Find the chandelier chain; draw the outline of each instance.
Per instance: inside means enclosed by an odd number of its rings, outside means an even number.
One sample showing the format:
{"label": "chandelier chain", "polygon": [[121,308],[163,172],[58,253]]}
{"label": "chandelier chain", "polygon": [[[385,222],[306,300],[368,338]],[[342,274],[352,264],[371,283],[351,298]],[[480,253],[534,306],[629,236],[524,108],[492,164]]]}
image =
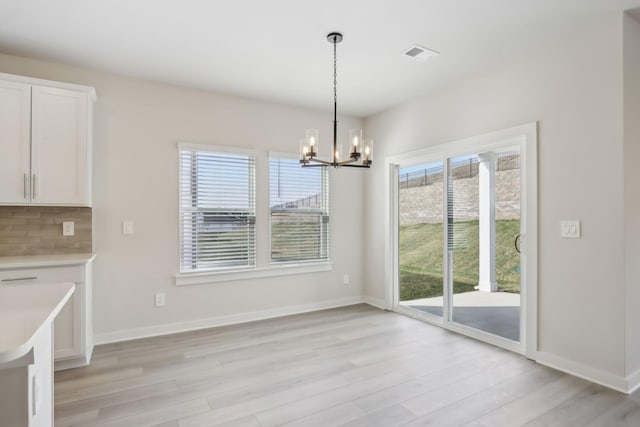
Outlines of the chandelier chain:
{"label": "chandelier chain", "polygon": [[337,47],[336,39],[334,37],[334,44],[333,42],[334,52],[334,103],[337,103],[337,55],[336,51]]}

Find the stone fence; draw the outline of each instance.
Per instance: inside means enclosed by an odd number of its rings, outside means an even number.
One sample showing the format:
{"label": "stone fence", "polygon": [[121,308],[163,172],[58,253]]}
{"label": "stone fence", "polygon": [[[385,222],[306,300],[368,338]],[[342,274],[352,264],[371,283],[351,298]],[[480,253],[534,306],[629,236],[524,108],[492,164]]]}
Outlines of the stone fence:
{"label": "stone fence", "polygon": [[[443,184],[442,180],[438,180],[427,185],[400,189],[400,225],[410,225],[424,223],[443,223]],[[520,219],[520,169],[496,171],[496,220]],[[479,220],[479,178],[476,173],[475,176],[453,179],[453,200],[455,220],[460,221]]]}

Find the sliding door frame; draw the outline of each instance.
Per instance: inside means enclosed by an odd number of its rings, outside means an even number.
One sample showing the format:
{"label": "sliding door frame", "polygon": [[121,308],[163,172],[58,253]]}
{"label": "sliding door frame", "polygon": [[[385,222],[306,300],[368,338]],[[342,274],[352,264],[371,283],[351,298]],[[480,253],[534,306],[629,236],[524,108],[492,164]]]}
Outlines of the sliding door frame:
{"label": "sliding door frame", "polygon": [[[387,308],[506,349],[522,354],[531,359],[536,359],[537,344],[537,123],[535,122],[401,154],[390,156],[385,159],[386,186],[386,226],[385,304]],[[518,147],[524,160],[521,164],[520,201],[522,228],[520,264],[522,276],[520,330],[520,341],[516,342],[493,334],[475,329],[452,321],[452,290],[448,289],[444,292],[442,317],[427,313],[421,313],[404,307],[399,304],[399,201],[398,194],[399,166],[408,167],[425,163],[442,162],[445,189],[442,200],[445,217],[443,224],[443,241],[444,257],[449,257],[446,221],[447,203],[447,191],[449,159],[474,152],[502,150],[508,147]],[[452,260],[447,259],[444,271],[444,282],[450,289]]]}

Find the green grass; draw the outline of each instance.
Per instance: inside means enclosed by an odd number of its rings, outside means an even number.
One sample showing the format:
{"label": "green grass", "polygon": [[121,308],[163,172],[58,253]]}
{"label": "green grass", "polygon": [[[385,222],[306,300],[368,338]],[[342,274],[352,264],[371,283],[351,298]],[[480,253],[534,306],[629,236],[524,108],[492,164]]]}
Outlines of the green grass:
{"label": "green grass", "polygon": [[[418,224],[400,226],[400,300],[442,296],[443,232],[442,224]],[[478,221],[454,223],[455,244],[453,264],[454,276],[454,293],[472,291],[478,283],[478,262],[479,256]],[[514,249],[513,242],[519,231],[519,220],[501,220],[496,222],[496,273],[499,289],[508,292],[519,293],[520,274],[514,270],[519,266],[519,256]]]}

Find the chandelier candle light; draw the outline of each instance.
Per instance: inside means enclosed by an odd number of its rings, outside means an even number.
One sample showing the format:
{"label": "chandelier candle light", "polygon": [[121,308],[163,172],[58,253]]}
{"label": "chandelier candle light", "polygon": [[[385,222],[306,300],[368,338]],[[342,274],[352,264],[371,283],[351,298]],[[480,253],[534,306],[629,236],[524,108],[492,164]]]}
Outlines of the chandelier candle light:
{"label": "chandelier candle light", "polygon": [[301,139],[300,144],[300,163],[302,167],[309,167],[320,166],[322,167],[331,166],[335,168],[344,166],[349,167],[361,167],[368,168],[371,166],[373,158],[373,139],[362,140],[362,130],[350,130],[349,135],[349,157],[342,161],[342,146],[337,144],[337,59],[336,50],[337,44],[343,40],[342,34],[337,32],[332,32],[327,35],[327,41],[333,44],[334,56],[334,109],[333,132],[333,150],[332,159],[329,161],[317,158],[317,149],[319,138],[319,133],[317,129],[307,129],[305,138]]}

